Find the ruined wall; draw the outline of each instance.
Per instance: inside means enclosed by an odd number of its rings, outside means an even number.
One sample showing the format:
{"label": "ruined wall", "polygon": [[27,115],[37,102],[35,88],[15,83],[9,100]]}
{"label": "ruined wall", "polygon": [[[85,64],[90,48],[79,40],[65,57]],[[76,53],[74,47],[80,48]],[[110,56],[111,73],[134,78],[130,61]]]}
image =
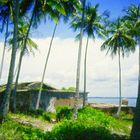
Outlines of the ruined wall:
{"label": "ruined wall", "polygon": [[[55,108],[58,106],[68,106],[73,107],[74,105],[74,98],[75,92],[68,92],[52,91],[42,91],[40,103],[39,107],[45,111],[55,112]],[[38,95],[38,91],[37,90],[27,91],[23,90],[25,91],[18,91],[17,94],[17,109],[21,111],[34,110],[36,105]],[[83,97],[83,93],[80,93],[79,106],[79,107],[82,106]],[[11,103],[10,107],[12,107],[13,99],[12,95],[11,97]]]}

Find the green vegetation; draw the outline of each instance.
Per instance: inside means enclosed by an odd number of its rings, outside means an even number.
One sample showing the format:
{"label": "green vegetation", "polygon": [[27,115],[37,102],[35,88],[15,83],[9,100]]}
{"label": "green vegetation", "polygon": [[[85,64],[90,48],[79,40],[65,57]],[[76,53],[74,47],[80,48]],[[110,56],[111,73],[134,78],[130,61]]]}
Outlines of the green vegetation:
{"label": "green vegetation", "polygon": [[[94,109],[90,107],[86,107],[78,111],[78,119],[74,120],[71,118],[73,110],[67,107],[59,107],[57,110],[56,114],[47,113],[40,110],[28,113],[28,115],[26,114],[9,114],[9,119],[3,123],[0,127],[0,139],[4,139],[8,140],[13,139],[24,139],[39,140],[37,139],[44,140],[95,140],[128,140],[130,133],[130,129],[132,121],[125,120],[131,117],[127,114],[122,114],[123,117],[120,119],[117,119],[99,110]],[[55,116],[58,121],[60,121],[56,124],[52,124],[54,125],[53,129],[49,132],[44,132],[43,129],[35,126],[36,121],[40,119],[43,121],[48,120],[55,119]],[[32,123],[24,123],[25,120],[29,120],[27,122],[33,121],[36,116],[37,120]],[[16,122],[14,118],[19,118],[23,121],[16,120]],[[44,122],[48,127],[51,123]]]}
{"label": "green vegetation", "polygon": [[42,131],[38,129],[34,128],[31,126],[26,125],[22,124],[20,124],[12,120],[8,120],[4,122],[0,127],[0,139],[2,140],[6,139],[4,140],[9,140],[16,139],[14,140],[22,139],[26,140],[31,139],[29,140],[41,139],[45,139],[45,133]]}
{"label": "green vegetation", "polygon": [[62,91],[71,92],[75,92],[76,90],[76,88],[75,87],[71,87],[67,88],[63,87],[62,90]]}
{"label": "green vegetation", "polygon": [[79,110],[78,115],[78,119],[76,120],[70,120],[66,119],[62,121],[56,126],[54,128],[51,132],[48,133],[47,138],[55,140],[55,139],[60,140],[94,140],[92,139],[99,140],[123,140],[128,139],[130,132],[129,124],[123,120],[119,120],[112,117],[98,110],[96,110],[90,107],[86,107],[84,108]]}
{"label": "green vegetation", "polygon": [[56,110],[56,120],[59,121],[66,119],[68,120],[72,119],[72,109],[68,107],[58,107]]}
{"label": "green vegetation", "polygon": [[44,112],[43,110],[39,109],[37,110],[31,110],[28,112],[20,113],[20,112],[16,114],[13,114],[11,112],[12,117],[14,115],[14,116],[23,117],[25,118],[30,116],[30,117],[42,120],[46,121],[51,122],[51,121],[56,119],[56,114],[51,112]]}

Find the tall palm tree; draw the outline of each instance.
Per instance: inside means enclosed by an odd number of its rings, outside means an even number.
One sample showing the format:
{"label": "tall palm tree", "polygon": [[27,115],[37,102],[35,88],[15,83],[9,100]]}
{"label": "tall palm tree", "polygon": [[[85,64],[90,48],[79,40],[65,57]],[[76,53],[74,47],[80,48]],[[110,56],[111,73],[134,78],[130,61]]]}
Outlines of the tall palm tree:
{"label": "tall palm tree", "polygon": [[[49,57],[51,52],[53,41],[57,27],[58,24],[62,17],[64,21],[67,22],[69,17],[70,16],[74,14],[77,10],[77,8],[79,8],[80,3],[78,2],[81,2],[76,0],[68,1],[61,0],[59,1],[53,1],[52,0],[51,5],[53,5],[55,7],[55,10],[51,11],[48,11],[48,13],[51,19],[52,19],[56,22],[53,32],[51,40],[49,45],[49,49],[47,55],[44,68],[41,82],[39,91],[36,105],[36,109],[40,108],[39,107],[39,104],[41,96],[42,89],[44,80],[47,67],[49,59]],[[52,1],[53,2],[55,3],[52,4]]]}
{"label": "tall palm tree", "polygon": [[[21,50],[19,60],[17,71],[16,80],[15,79],[15,84],[13,92],[13,111],[16,112],[16,94],[18,82],[20,72],[22,60],[23,54],[22,55],[22,50],[24,46],[24,43],[27,30],[29,25],[24,23],[22,20],[20,23],[19,21],[19,28],[18,33],[19,31],[18,36],[18,49],[19,49]],[[34,49],[37,49],[38,47],[36,43],[30,38],[28,36],[27,41],[26,47],[24,53],[24,54],[27,53],[25,54],[33,53],[34,55]],[[10,40],[10,41],[12,45],[12,40]]]}
{"label": "tall palm tree", "polygon": [[[11,57],[9,72],[8,79],[5,92],[3,96],[3,98],[0,108],[0,123],[2,123],[2,122],[6,116],[8,112],[9,108],[9,103],[11,91],[13,79],[14,70],[15,66],[16,55],[16,51],[18,46],[17,40],[18,42],[18,30],[19,16],[20,14],[20,17],[24,16],[28,10],[33,0],[25,1],[14,0],[12,1],[11,1],[13,5],[11,9],[12,9],[12,12],[11,13],[14,27],[13,36],[13,43]],[[2,2],[6,2],[9,0],[5,0]]]}
{"label": "tall palm tree", "polygon": [[77,115],[79,103],[79,93],[80,79],[80,75],[81,61],[82,46],[83,35],[84,29],[84,22],[85,12],[86,0],[82,0],[82,13],[81,18],[82,16],[81,22],[82,20],[81,24],[80,33],[80,38],[78,52],[77,66],[76,77],[76,91],[75,96],[74,111],[73,118],[76,119],[77,119]]}
{"label": "tall palm tree", "polygon": [[9,102],[11,90],[11,88],[13,80],[13,76],[15,63],[16,55],[17,44],[18,34],[18,22],[19,16],[18,18],[19,14],[19,2],[20,1],[16,0],[14,1],[13,2],[13,19],[14,27],[13,42],[12,50],[11,59],[10,67],[9,71],[8,80],[5,93],[3,96],[3,98],[0,108],[0,123],[2,123],[8,112],[9,108]]}
{"label": "tall palm tree", "polygon": [[119,73],[119,105],[117,113],[117,117],[119,117],[121,110],[121,105],[122,101],[121,103],[122,94],[121,79],[122,79],[121,72],[121,56],[124,57],[124,56],[129,54],[132,50],[132,53],[135,49],[134,44],[135,46],[135,42],[132,37],[128,35],[127,29],[125,28],[123,23],[122,23],[121,19],[117,19],[117,21],[111,23],[110,26],[110,31],[109,29],[110,37],[102,44],[101,49],[102,50],[106,50],[107,48],[107,53],[109,53],[109,51],[112,57],[117,54],[118,56]]}
{"label": "tall palm tree", "polygon": [[[15,85],[14,92],[13,96],[14,94],[14,104],[13,108],[15,113],[16,109],[16,93],[18,82],[19,77],[21,69],[21,68],[23,57],[25,53],[26,51],[27,53],[27,46],[30,47],[30,51],[32,51],[32,50],[31,46],[35,48],[37,48],[37,45],[29,38],[29,34],[32,26],[37,28],[38,25],[42,18],[45,18],[45,13],[43,9],[44,4],[44,0],[33,0],[35,1],[30,0],[30,3],[27,3],[28,4],[27,7],[31,4],[33,5],[33,7],[31,15],[30,14],[31,18],[29,20],[29,25],[28,23],[25,27],[24,33],[22,34],[24,34],[24,38],[20,37],[22,38],[19,38],[19,42],[20,40],[22,44],[21,44],[22,46],[20,55],[19,59],[19,63],[18,68],[16,80]],[[24,11],[24,7],[21,7],[22,10],[23,8],[22,15],[25,12],[26,13],[26,11],[25,11]],[[26,5],[26,2],[21,4]]]}
{"label": "tall palm tree", "polygon": [[2,56],[0,70],[0,80],[1,80],[3,68],[5,55],[7,40],[8,36],[8,32],[9,28],[8,30],[9,26],[10,16],[11,12],[12,2],[8,0],[9,1],[3,2],[5,3],[0,3],[0,20],[2,25],[0,26],[2,27],[1,31],[2,31],[4,30],[4,26],[6,26],[5,29],[5,35],[4,46]]}
{"label": "tall palm tree", "polygon": [[[84,91],[83,102],[83,106],[85,106],[86,96],[86,79],[87,71],[86,73],[87,69],[87,54],[88,50],[89,38],[91,38],[95,39],[95,35],[99,36],[100,37],[104,37],[104,35],[105,31],[103,26],[101,22],[102,22],[102,16],[105,16],[103,15],[98,15],[98,6],[99,6],[98,4],[94,6],[91,6],[91,4],[88,4],[88,6],[86,6],[85,11],[84,27],[83,31],[87,36],[86,46],[85,50],[84,63]],[[77,15],[77,17],[76,15],[72,21],[71,26],[74,30],[74,31],[78,30],[81,26],[82,22],[81,20],[81,16]],[[75,37],[79,39],[79,35],[81,34],[79,34]]]}
{"label": "tall palm tree", "polygon": [[139,68],[138,85],[138,89],[137,100],[136,107],[134,115],[133,126],[132,124],[131,138],[132,140],[136,140],[140,138],[140,127],[139,129],[140,121],[140,5],[132,5],[128,7],[125,11],[126,15],[125,14],[124,18],[126,21],[126,25],[129,29],[130,31],[130,33],[134,38],[136,42],[136,46],[137,44],[139,48],[139,55],[138,60],[139,64]]}

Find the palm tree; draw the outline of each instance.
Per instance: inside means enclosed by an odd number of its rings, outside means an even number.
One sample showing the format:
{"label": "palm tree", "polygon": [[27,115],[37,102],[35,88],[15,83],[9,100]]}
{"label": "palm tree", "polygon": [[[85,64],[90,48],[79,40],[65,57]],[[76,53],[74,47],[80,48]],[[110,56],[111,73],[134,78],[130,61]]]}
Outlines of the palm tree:
{"label": "palm tree", "polygon": [[[25,34],[24,32],[24,42],[22,42],[22,49],[20,55],[18,69],[15,85],[14,92],[14,111],[16,111],[16,93],[18,82],[19,77],[21,68],[22,61],[24,54],[27,50],[27,44],[29,47],[29,43],[32,47],[37,48],[37,45],[28,37],[32,26],[36,28],[37,28],[38,24],[40,23],[41,19],[45,19],[46,13],[47,11],[48,13],[48,8],[51,12],[52,11],[54,10],[44,1],[46,0],[39,0],[41,1],[37,0],[31,0],[26,2],[21,3],[22,7],[21,5],[21,15],[24,15],[26,13],[26,9],[25,11],[26,8],[28,12],[28,6],[30,10],[30,5],[34,5],[33,6],[31,17],[29,21],[29,23],[27,29]],[[44,8],[47,7],[47,10]],[[29,48],[31,49],[31,47]],[[31,51],[33,50],[29,50]]]}
{"label": "palm tree", "polygon": [[119,117],[121,110],[121,105],[122,101],[121,103],[122,94],[121,79],[122,78],[121,75],[121,56],[124,57],[124,56],[129,54],[132,50],[132,52],[136,49],[134,48],[135,42],[132,37],[128,35],[127,29],[125,28],[123,23],[122,23],[121,19],[117,19],[117,21],[111,23],[110,26],[110,31],[109,29],[110,37],[102,44],[101,49],[102,50],[106,50],[107,48],[107,53],[109,53],[109,51],[112,57],[117,54],[118,54],[118,58],[119,72],[119,105],[117,113],[117,117]]}
{"label": "palm tree", "polygon": [[25,54],[26,51],[27,53],[27,46],[30,47],[30,51],[32,51],[32,50],[31,46],[35,48],[37,48],[37,46],[29,37],[29,35],[32,25],[35,27],[37,27],[39,22],[40,22],[43,16],[44,19],[45,14],[43,8],[42,8],[44,4],[44,0],[40,1],[36,0],[32,1],[32,0],[30,2],[28,1],[27,3],[23,1],[21,9],[22,12],[20,13],[23,15],[27,12],[23,9],[27,9],[22,6],[26,5],[28,5],[24,7],[30,7],[30,5],[34,5],[33,6],[31,17],[29,21],[29,24],[26,25],[25,28],[20,27],[22,28],[20,29],[24,29],[23,34],[24,35],[22,39],[22,37],[20,38],[19,36],[19,43],[21,40],[21,44],[18,45],[22,45],[21,51],[20,55],[19,60],[18,70],[15,84],[14,91],[13,96],[14,94],[14,101],[13,108],[15,113],[16,109],[16,93],[18,82],[19,77],[21,68],[21,66],[24,54]]}
{"label": "palm tree", "polygon": [[[85,11],[84,28],[83,30],[84,34],[87,34],[87,38],[85,51],[84,62],[84,91],[83,102],[83,106],[85,106],[86,96],[85,97],[86,93],[86,79],[87,71],[86,73],[87,69],[87,54],[88,50],[89,38],[91,38],[95,39],[95,35],[98,35],[100,37],[104,37],[104,30],[105,32],[103,25],[101,23],[102,16],[105,16],[103,15],[98,15],[98,6],[99,6],[98,4],[94,6],[91,6],[89,3],[87,7],[86,5]],[[78,30],[81,26],[82,22],[81,20],[81,16],[80,15],[76,15],[78,16],[75,16],[71,23],[72,24],[71,27],[74,28],[74,31]],[[75,37],[79,39],[80,34],[79,34]]]}
{"label": "palm tree", "polygon": [[79,91],[80,79],[80,75],[81,61],[82,46],[83,35],[84,29],[84,22],[85,12],[86,0],[82,0],[82,16],[81,14],[82,17],[81,22],[82,20],[81,24],[80,33],[80,38],[78,52],[77,66],[76,79],[76,91],[75,96],[74,111],[73,118],[76,119],[77,119],[77,115],[79,103],[78,101],[79,99]]}
{"label": "palm tree", "polygon": [[134,5],[132,5],[128,7],[129,8],[125,10],[126,16],[124,18],[126,21],[126,26],[129,28],[130,32],[130,33],[134,38],[136,42],[136,46],[137,44],[139,47],[139,55],[138,59],[139,63],[139,68],[138,85],[138,90],[137,99],[136,108],[135,110],[133,123],[131,133],[131,138],[132,140],[136,140],[140,138],[140,131],[139,126],[140,122],[140,5],[136,6]]}
{"label": "palm tree", "polygon": [[13,42],[12,50],[11,59],[10,67],[9,72],[8,80],[5,93],[3,96],[3,98],[0,108],[0,123],[2,123],[8,112],[9,108],[9,102],[11,90],[11,88],[13,80],[13,76],[15,63],[16,55],[17,44],[18,34],[18,22],[19,16],[18,18],[19,14],[19,2],[20,1],[16,0],[14,1],[13,2],[13,19],[14,27]]}
{"label": "palm tree", "polygon": [[[10,67],[9,72],[8,79],[5,92],[3,96],[2,102],[0,108],[0,123],[2,123],[2,122],[6,116],[8,112],[9,108],[9,102],[11,91],[13,79],[14,70],[15,66],[16,55],[16,51],[18,46],[17,40],[18,42],[18,31],[19,15],[21,16],[21,17],[25,15],[29,8],[31,3],[32,3],[33,0],[27,1],[23,1],[15,0],[13,1],[12,2],[13,6],[12,7],[12,12],[10,13],[12,16],[14,28],[13,35],[13,43],[11,57]],[[6,2],[7,2],[7,0],[3,1]]]}
{"label": "palm tree", "polygon": [[3,50],[1,63],[0,70],[0,80],[1,80],[3,68],[5,55],[7,41],[8,35],[9,25],[11,10],[12,2],[8,1],[4,2],[6,3],[1,3],[0,6],[0,20],[2,24],[2,28],[1,31],[3,31],[4,30],[4,26],[6,25],[5,29],[5,35],[4,46]]}
{"label": "palm tree", "polygon": [[41,96],[42,89],[44,80],[47,67],[49,59],[50,54],[51,52],[53,41],[57,27],[58,24],[61,18],[64,18],[62,19],[66,22],[68,21],[68,17],[75,13],[80,4],[79,1],[75,0],[69,1],[65,1],[61,0],[63,1],[54,1],[53,5],[55,8],[56,9],[52,11],[48,11],[48,13],[51,19],[52,19],[56,22],[53,32],[51,40],[49,45],[49,49],[47,55],[44,68],[41,82],[39,91],[36,105],[36,109],[40,108],[39,107],[39,104]]}
{"label": "palm tree", "polygon": [[[19,60],[17,71],[17,75],[16,77],[15,84],[13,92],[13,111],[16,112],[16,94],[18,82],[20,72],[22,60],[23,54],[22,55],[22,50],[24,46],[24,43],[27,30],[29,25],[24,23],[25,22],[19,22],[19,28],[18,33],[19,31],[18,36],[18,49],[19,49],[21,50]],[[29,54],[30,52],[34,54],[34,49],[37,49],[38,48],[37,44],[28,37],[27,40],[26,49],[25,47],[24,55],[25,53]],[[9,41],[12,43],[12,40]]]}

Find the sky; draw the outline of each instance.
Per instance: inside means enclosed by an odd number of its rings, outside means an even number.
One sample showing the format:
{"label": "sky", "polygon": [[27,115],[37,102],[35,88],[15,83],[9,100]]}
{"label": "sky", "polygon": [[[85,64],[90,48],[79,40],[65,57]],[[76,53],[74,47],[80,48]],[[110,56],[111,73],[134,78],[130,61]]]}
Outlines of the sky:
{"label": "sky", "polygon": [[[76,79],[76,70],[78,50],[79,42],[76,42],[74,38],[76,35],[71,28],[69,24],[65,24],[61,21],[58,26],[54,40],[53,45],[52,51],[50,56],[48,65],[45,77],[45,82],[59,89],[63,87],[75,87]],[[87,91],[89,92],[89,96],[97,97],[115,97],[119,95],[118,88],[118,60],[117,56],[113,58],[106,54],[106,52],[101,52],[100,47],[104,40],[99,39],[101,38],[97,38],[94,40],[90,40],[89,45],[87,65]],[[36,55],[24,56],[19,82],[36,81],[41,81],[41,78],[50,41],[53,30],[55,24],[51,21],[47,20],[45,24],[43,20],[40,24],[39,28],[35,30],[32,30],[32,34],[31,38],[37,43],[39,47],[35,54]],[[136,97],[137,95],[138,60],[138,48],[135,52],[128,57],[126,57],[121,59],[122,65],[122,96],[127,97]],[[139,0],[89,0],[93,5],[99,3],[99,14],[106,10],[110,11],[110,17],[112,20],[122,15],[122,9],[127,8],[131,4],[139,4],[140,2]],[[6,83],[7,81],[11,52],[7,50],[5,61],[4,70],[2,78],[1,83]],[[81,69],[80,88],[81,92],[83,89],[83,56],[82,58]],[[82,57],[84,54],[86,40],[86,37],[83,38]],[[0,47],[0,59],[2,55],[2,47]],[[1,38],[0,46],[3,46],[3,42]],[[17,58],[16,65],[18,61],[18,56]]]}

